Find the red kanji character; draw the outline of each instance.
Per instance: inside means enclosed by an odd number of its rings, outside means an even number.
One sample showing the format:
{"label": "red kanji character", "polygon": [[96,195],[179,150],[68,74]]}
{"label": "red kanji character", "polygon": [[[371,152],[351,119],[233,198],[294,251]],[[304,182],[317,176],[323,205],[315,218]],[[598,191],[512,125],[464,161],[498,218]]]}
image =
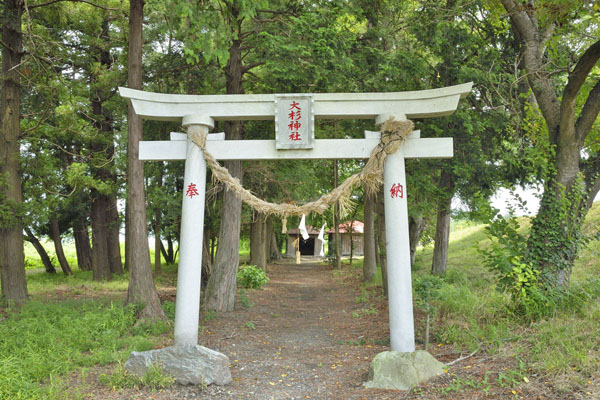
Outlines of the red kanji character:
{"label": "red kanji character", "polygon": [[399,184],[393,184],[390,190],[391,198],[400,197],[398,198],[403,198],[403,186]]}
{"label": "red kanji character", "polygon": [[298,132],[296,131],[297,132],[292,132],[289,136],[290,140],[295,141],[301,140],[301,138]]}
{"label": "red kanji character", "polygon": [[194,183],[190,183],[188,186],[187,190],[185,195],[191,197],[189,198],[193,198],[193,196],[198,196],[199,194],[199,193]]}
{"label": "red kanji character", "polygon": [[302,124],[300,122],[296,121],[293,124],[294,131],[295,130],[299,130]]}
{"label": "red kanji character", "polygon": [[291,105],[290,103],[290,108],[288,109],[293,110],[295,108],[299,110],[302,108],[299,107],[299,103],[298,103],[294,101],[292,101]]}

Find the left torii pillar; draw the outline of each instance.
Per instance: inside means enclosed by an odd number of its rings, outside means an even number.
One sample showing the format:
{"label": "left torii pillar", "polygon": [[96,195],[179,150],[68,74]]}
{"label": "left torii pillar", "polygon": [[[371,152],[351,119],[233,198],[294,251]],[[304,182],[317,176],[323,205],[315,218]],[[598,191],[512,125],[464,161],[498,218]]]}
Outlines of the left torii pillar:
{"label": "left torii pillar", "polygon": [[208,135],[208,130],[214,128],[214,120],[209,117],[198,115],[183,116],[182,124],[188,133],[184,178],[184,187],[182,205],[182,216],[180,237],[179,264],[178,271],[175,316],[174,339],[175,345],[196,345],[198,341],[198,335],[202,262],[202,252],[204,217],[206,176],[207,166],[201,150],[191,139],[192,134]]}
{"label": "left torii pillar", "polygon": [[180,384],[211,384],[226,385],[232,381],[228,357],[214,350],[198,345],[198,335],[202,262],[202,251],[204,219],[206,175],[207,166],[201,149],[190,139],[193,134],[208,136],[208,130],[214,127],[214,120],[209,116],[194,114],[183,116],[182,123],[187,132],[187,138],[182,206],[182,217],[180,239],[174,335],[174,346],[142,352],[132,352],[125,366],[131,372],[143,377],[152,365],[158,364]]}

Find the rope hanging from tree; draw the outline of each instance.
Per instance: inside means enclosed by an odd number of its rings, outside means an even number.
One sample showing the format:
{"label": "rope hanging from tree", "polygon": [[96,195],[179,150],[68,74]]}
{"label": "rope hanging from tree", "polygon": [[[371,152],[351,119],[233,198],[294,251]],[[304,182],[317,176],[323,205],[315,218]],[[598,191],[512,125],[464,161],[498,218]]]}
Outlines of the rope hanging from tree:
{"label": "rope hanging from tree", "polygon": [[383,169],[385,160],[388,155],[396,152],[414,127],[414,123],[409,120],[396,120],[392,117],[382,124],[380,143],[373,149],[367,162],[361,171],[348,178],[340,185],[327,194],[314,201],[302,205],[286,204],[279,204],[268,202],[257,197],[248,190],[244,188],[238,179],[230,175],[229,171],[224,167],[206,150],[206,133],[201,133],[200,129],[192,125],[187,130],[188,135],[191,139],[202,151],[207,164],[211,168],[213,179],[222,183],[240,199],[258,212],[267,215],[274,215],[280,217],[285,221],[288,216],[314,213],[322,214],[331,206],[338,202],[341,215],[346,215],[353,207],[351,196],[353,189],[362,184],[369,193],[375,193],[383,182]]}

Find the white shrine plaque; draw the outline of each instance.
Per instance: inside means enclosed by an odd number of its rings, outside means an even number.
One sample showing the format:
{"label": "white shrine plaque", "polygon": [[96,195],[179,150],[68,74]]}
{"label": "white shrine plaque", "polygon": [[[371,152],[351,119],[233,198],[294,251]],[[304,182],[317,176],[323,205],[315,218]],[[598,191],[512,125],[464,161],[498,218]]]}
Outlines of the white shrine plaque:
{"label": "white shrine plaque", "polygon": [[312,95],[275,95],[275,117],[276,149],[312,149],[314,138],[314,114],[313,109],[314,101]]}

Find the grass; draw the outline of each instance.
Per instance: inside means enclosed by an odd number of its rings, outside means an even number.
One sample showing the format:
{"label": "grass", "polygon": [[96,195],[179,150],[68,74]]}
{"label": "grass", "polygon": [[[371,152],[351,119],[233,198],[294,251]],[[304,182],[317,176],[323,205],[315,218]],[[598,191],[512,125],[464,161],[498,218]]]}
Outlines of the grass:
{"label": "grass", "polygon": [[[101,375],[100,382],[115,388],[145,386],[160,388],[170,384],[169,377],[159,370],[152,370],[148,376],[141,378],[130,377],[122,367],[130,352],[148,350],[164,342],[171,328],[167,323],[136,324],[135,307],[123,307],[122,301],[128,285],[127,275],[115,276],[111,282],[93,282],[91,272],[81,272],[75,266],[73,275],[34,273],[27,276],[29,291],[33,299],[19,311],[13,310],[0,311],[0,399],[41,399],[84,398],[86,394],[86,374],[99,366],[114,365],[112,373]],[[511,387],[523,380],[520,375],[525,370],[543,380],[552,381],[557,389],[566,393],[600,377],[600,291],[599,268],[600,240],[593,241],[581,251],[572,273],[572,290],[563,307],[549,318],[528,324],[516,320],[509,310],[509,297],[495,289],[495,275],[483,267],[478,249],[489,244],[482,225],[457,221],[452,228],[447,273],[432,303],[436,309],[431,335],[438,344],[445,343],[452,345],[458,351],[470,352],[478,349],[494,358],[513,359],[519,367],[512,372],[499,372],[493,381]],[[381,270],[373,282],[361,283],[361,293],[353,300],[362,307],[355,311],[355,319],[378,312],[369,304],[374,298],[373,286],[381,286]],[[413,271],[414,280],[429,275],[433,248],[431,244],[419,249]],[[583,232],[590,235],[600,232],[600,202],[589,212]],[[158,287],[175,285],[176,265],[163,265],[163,273],[154,278]],[[488,387],[487,382],[464,379],[447,387],[449,392],[475,386],[482,390]],[[350,265],[346,258],[343,270],[333,272],[336,276],[348,271],[359,275],[364,260],[357,256]],[[43,268],[33,248],[26,251],[28,268]],[[73,243],[65,243],[65,250],[72,265],[76,266]],[[245,309],[252,306],[244,291],[237,294]],[[167,301],[163,306],[170,317],[174,316],[174,304]],[[245,241],[240,252],[247,258],[248,245]],[[245,329],[252,330],[255,323],[249,321],[244,324]],[[84,383],[72,384],[72,373]],[[206,313],[204,319],[214,319],[218,315]],[[523,230],[527,229],[527,219],[522,219]],[[45,244],[49,253],[53,246]]]}
{"label": "grass", "polygon": [[[98,300],[79,300],[43,301],[33,300],[24,305],[19,312],[9,311],[0,326],[0,399],[59,399],[64,398],[65,391],[69,391],[68,373],[102,365],[125,361],[131,351],[142,351],[152,349],[156,341],[156,335],[166,332],[169,328],[166,323],[158,324],[136,325],[135,306],[124,307],[120,302],[105,302]],[[78,393],[70,393],[72,398],[79,398]]]}
{"label": "grass", "polygon": [[[448,270],[439,294],[434,302],[438,312],[434,334],[438,342],[451,344],[465,351],[480,350],[521,360],[533,371],[544,379],[553,380],[557,390],[570,391],[592,378],[600,376],[600,342],[592,338],[600,338],[600,282],[598,278],[600,246],[600,240],[593,241],[581,250],[572,272],[570,294],[552,317],[529,325],[518,321],[509,311],[509,297],[495,289],[495,275],[483,267],[478,250],[489,244],[483,225],[463,224],[456,223],[450,237]],[[429,274],[432,258],[433,246],[429,245],[418,250],[413,276],[415,279]],[[600,203],[596,203],[587,217],[583,230],[587,234],[600,233]],[[521,222],[524,232],[528,226],[528,221],[525,217]]]}

